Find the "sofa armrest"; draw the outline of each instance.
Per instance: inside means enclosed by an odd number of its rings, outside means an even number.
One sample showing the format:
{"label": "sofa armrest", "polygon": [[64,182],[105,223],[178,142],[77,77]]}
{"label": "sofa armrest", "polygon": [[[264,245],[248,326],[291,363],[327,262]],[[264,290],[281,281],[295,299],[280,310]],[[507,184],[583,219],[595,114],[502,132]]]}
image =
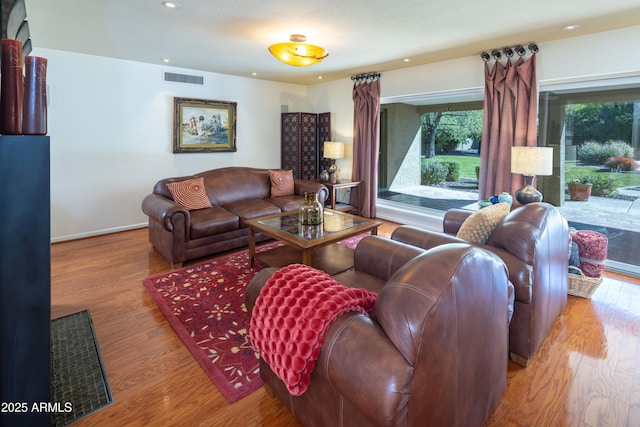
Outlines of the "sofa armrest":
{"label": "sofa armrest", "polygon": [[[314,372],[328,380],[336,390],[366,417],[373,422],[383,420],[390,425],[399,425],[401,420],[395,419],[399,414],[398,409],[408,397],[414,370],[388,338],[378,324],[370,318],[359,313],[349,312],[339,317],[331,326],[325,335],[324,342],[315,366]],[[385,374],[375,373],[379,369],[383,370]]]}
{"label": "sofa armrest", "polygon": [[245,304],[250,318],[252,314],[253,308],[258,297],[261,291],[266,284],[267,280],[280,268],[274,267],[268,267],[258,272],[250,281],[246,288],[245,293]]}
{"label": "sofa armrest", "polygon": [[366,273],[386,281],[390,277],[400,268],[410,260],[423,253],[423,249],[377,236],[365,236],[358,244],[355,250],[354,257],[354,270],[361,272]]}
{"label": "sofa armrest", "polygon": [[394,230],[391,236],[392,240],[425,249],[430,249],[448,243],[469,243],[464,240],[451,235],[427,230],[411,226],[400,226]]}
{"label": "sofa armrest", "polygon": [[188,237],[188,231],[190,227],[190,215],[187,209],[171,200],[166,197],[156,194],[149,194],[143,199],[142,206],[142,211],[152,219],[161,224],[166,230],[171,232],[174,231],[174,223],[173,219],[175,215],[180,215],[184,217],[184,222],[186,230],[183,230]]}
{"label": "sofa armrest", "polygon": [[532,301],[532,296],[533,270],[532,266],[506,250],[488,245],[481,245],[482,248],[497,255],[505,264],[507,268],[510,282],[513,284],[515,293],[515,301],[529,305]]}
{"label": "sofa armrest", "polygon": [[317,198],[320,203],[324,206],[329,194],[328,188],[320,182],[298,179],[294,179],[294,193],[297,195],[303,196],[305,192],[313,192],[317,193]]}
{"label": "sofa armrest", "polygon": [[461,209],[449,209],[445,214],[443,220],[443,233],[449,234],[456,235],[459,230],[461,226],[468,217],[475,212],[467,210]]}

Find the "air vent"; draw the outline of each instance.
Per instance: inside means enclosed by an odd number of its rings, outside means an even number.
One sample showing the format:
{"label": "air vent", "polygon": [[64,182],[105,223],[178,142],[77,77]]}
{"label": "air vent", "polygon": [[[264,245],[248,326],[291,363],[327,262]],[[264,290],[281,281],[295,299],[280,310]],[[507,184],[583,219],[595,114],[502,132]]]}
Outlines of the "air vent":
{"label": "air vent", "polygon": [[204,77],[200,76],[181,74],[166,72],[164,74],[164,81],[183,83],[203,85],[204,83]]}

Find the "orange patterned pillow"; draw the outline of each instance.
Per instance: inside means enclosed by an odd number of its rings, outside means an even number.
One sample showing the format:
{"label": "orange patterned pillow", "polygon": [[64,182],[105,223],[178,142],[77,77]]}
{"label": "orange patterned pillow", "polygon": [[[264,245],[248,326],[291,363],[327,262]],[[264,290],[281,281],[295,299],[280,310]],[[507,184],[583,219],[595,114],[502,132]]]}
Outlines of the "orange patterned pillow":
{"label": "orange patterned pillow", "polygon": [[167,186],[173,197],[174,201],[190,210],[205,209],[203,208],[213,207],[206,193],[203,178],[199,178],[189,179],[184,181],[168,183]]}
{"label": "orange patterned pillow", "polygon": [[292,170],[269,170],[269,174],[271,183],[271,197],[286,196],[294,194],[294,182]]}

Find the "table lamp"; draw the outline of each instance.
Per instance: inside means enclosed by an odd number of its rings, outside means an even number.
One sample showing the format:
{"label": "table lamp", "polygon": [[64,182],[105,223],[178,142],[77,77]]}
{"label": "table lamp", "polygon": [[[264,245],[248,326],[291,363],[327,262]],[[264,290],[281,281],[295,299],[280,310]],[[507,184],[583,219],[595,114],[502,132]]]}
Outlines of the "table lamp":
{"label": "table lamp", "polygon": [[325,140],[323,148],[323,157],[332,160],[332,163],[329,169],[329,174],[334,174],[333,176],[335,180],[339,179],[338,175],[339,171],[335,163],[335,159],[339,159],[344,157],[344,143],[340,142],[326,141]]}
{"label": "table lamp", "polygon": [[552,175],[553,171],[553,147],[512,147],[511,154],[511,173],[523,174],[525,183],[524,187],[516,191],[515,196],[517,201],[523,204],[542,201],[542,194],[532,186],[537,175],[545,176]]}

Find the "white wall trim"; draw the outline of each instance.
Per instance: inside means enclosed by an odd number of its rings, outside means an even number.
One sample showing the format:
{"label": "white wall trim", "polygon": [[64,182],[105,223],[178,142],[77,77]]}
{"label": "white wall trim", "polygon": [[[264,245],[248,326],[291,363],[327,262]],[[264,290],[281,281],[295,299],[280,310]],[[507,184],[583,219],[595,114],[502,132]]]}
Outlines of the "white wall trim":
{"label": "white wall trim", "polygon": [[56,243],[66,241],[86,238],[126,231],[148,227],[148,223],[143,223],[135,224],[124,226],[111,228],[93,231],[85,233],[81,233],[61,236],[58,236],[51,239],[51,243]]}
{"label": "white wall trim", "polygon": [[442,223],[445,212],[424,208],[413,207],[405,204],[396,203],[386,200],[378,199],[376,205],[376,217],[382,219],[398,223],[405,225],[409,225],[428,230],[439,232],[443,232]]}
{"label": "white wall trim", "polygon": [[380,104],[401,103],[413,105],[426,105],[442,103],[443,98],[447,98],[447,102],[461,102],[482,101],[484,97],[484,87],[474,87],[470,88],[437,91],[407,95],[394,96],[384,97],[380,99]]}
{"label": "white wall trim", "polygon": [[580,89],[583,90],[590,88],[617,87],[622,87],[631,86],[636,87],[640,82],[640,70],[635,71],[624,72],[572,77],[543,80],[539,81],[540,91],[559,91]]}
{"label": "white wall trim", "polygon": [[618,272],[624,274],[640,277],[640,266],[633,265],[610,260],[607,259],[605,262],[606,270],[609,271]]}

